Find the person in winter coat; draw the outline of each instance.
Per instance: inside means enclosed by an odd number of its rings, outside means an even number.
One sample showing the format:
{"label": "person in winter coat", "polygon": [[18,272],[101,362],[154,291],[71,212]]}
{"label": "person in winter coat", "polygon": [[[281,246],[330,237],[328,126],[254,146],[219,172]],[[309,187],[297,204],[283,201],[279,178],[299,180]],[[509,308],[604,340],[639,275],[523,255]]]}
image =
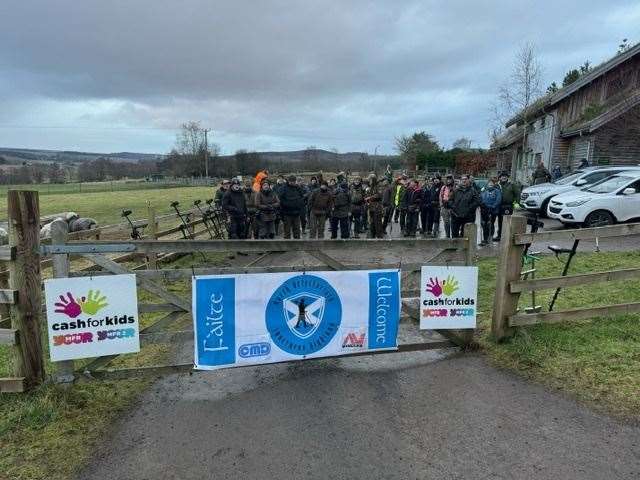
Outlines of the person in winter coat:
{"label": "person in winter coat", "polygon": [[409,183],[409,181],[403,178],[399,191],[396,192],[396,215],[398,219],[400,226],[401,231],[404,235],[406,231],[407,203],[407,198],[406,194]]}
{"label": "person in winter coat", "polygon": [[349,214],[351,207],[351,198],[346,181],[338,184],[333,201],[333,210],[331,220],[331,239],[336,239],[338,235],[338,226],[340,230],[340,236],[343,240],[349,238]]}
{"label": "person in winter coat", "polygon": [[398,223],[400,218],[400,204],[406,188],[404,176],[398,178],[394,186],[393,195],[394,217],[394,223]]}
{"label": "person in winter coat", "polygon": [[439,174],[436,174],[430,189],[430,198],[432,206],[428,221],[427,232],[437,238],[439,234],[440,216],[440,193],[442,186],[441,178]]}
{"label": "person in winter coat", "polygon": [[381,187],[382,191],[382,198],[383,216],[382,227],[385,234],[386,234],[387,227],[392,220],[394,209],[393,196],[395,188],[395,184],[391,181],[383,180]]}
{"label": "person in winter coat", "polygon": [[562,172],[561,168],[559,164],[555,164],[553,168],[551,173],[553,178],[553,181],[557,180],[562,177]]}
{"label": "person in winter coat", "polygon": [[498,217],[498,230],[497,235],[492,241],[497,242],[501,241],[501,236],[503,221],[503,217],[506,215],[512,215],[514,208],[514,203],[520,200],[521,189],[518,184],[514,183],[509,180],[509,174],[506,172],[501,172],[499,179],[499,187],[501,191],[501,205]]}
{"label": "person in winter coat", "polygon": [[419,216],[422,203],[422,190],[417,180],[411,180],[405,193],[406,215],[406,228],[404,236],[409,237],[415,237],[417,229]]}
{"label": "person in winter coat", "polygon": [[290,175],[287,180],[279,195],[280,205],[280,210],[284,227],[284,239],[290,239],[292,235],[294,239],[300,239],[300,217],[302,212],[305,207],[304,192],[301,187],[297,185],[295,176]]}
{"label": "person in winter coat", "polygon": [[379,187],[377,177],[374,173],[369,176],[369,186],[366,192],[365,201],[368,207],[369,223],[369,238],[383,238],[384,234],[382,226],[382,194]]}
{"label": "person in winter coat", "polygon": [[430,179],[426,179],[422,187],[422,191],[420,211],[420,215],[421,235],[431,235],[431,231],[429,229],[429,219],[432,215],[432,209],[431,192],[432,180]]}
{"label": "person in winter coat", "polygon": [[306,234],[307,225],[308,221],[307,208],[310,191],[309,186],[305,185],[304,181],[302,177],[297,177],[297,183],[303,191],[304,197],[304,207],[300,216],[301,228],[303,236]]}
{"label": "person in winter coat", "polygon": [[322,182],[319,188],[317,189],[311,194],[309,202],[310,214],[310,233],[309,237],[312,239],[318,238],[323,239],[326,225],[326,220],[332,211],[333,205],[333,196],[329,191],[327,182]]}
{"label": "person in winter coat", "polygon": [[214,203],[216,207],[221,208],[222,208],[222,200],[224,196],[224,195],[229,189],[231,183],[230,180],[225,179],[223,179],[220,186],[216,192],[214,196]]}
{"label": "person in winter coat", "polygon": [[482,236],[481,245],[488,245],[493,237],[495,225],[495,221],[499,214],[502,201],[502,194],[500,189],[497,185],[497,178],[493,177],[488,181],[486,186],[481,193],[481,214]]}
{"label": "person in winter coat", "polygon": [[364,206],[365,205],[364,200],[365,193],[362,184],[362,179],[356,176],[350,190],[351,202],[351,217],[353,224],[353,232],[355,238],[359,238],[360,234],[364,232],[363,226]]}
{"label": "person in winter coat", "polygon": [[445,183],[440,190],[439,196],[440,210],[441,216],[443,220],[443,224],[446,238],[452,238],[451,219],[451,207],[450,200],[455,187],[453,175],[448,174],[445,179]]}
{"label": "person in winter coat", "polygon": [[239,180],[234,179],[229,190],[224,195],[222,199],[222,208],[227,214],[229,218],[229,223],[228,230],[230,239],[241,239],[245,238],[245,230],[247,211],[245,196]]}
{"label": "person in winter coat", "polygon": [[246,179],[243,191],[245,197],[245,201],[247,209],[247,216],[245,230],[246,238],[252,238],[257,239],[259,227],[256,216],[257,212],[256,201],[256,193],[253,189],[252,181]]}
{"label": "person in winter coat", "polygon": [[547,183],[551,181],[552,177],[549,171],[544,165],[542,161],[539,161],[537,166],[532,175],[532,181],[533,185],[539,185],[537,184]]}
{"label": "person in winter coat", "polygon": [[[284,188],[286,185],[286,181],[282,175],[278,175],[275,186],[272,187],[275,194],[279,198],[282,193]],[[276,217],[274,224],[275,228],[275,234],[277,237],[280,233],[280,226],[282,222],[282,215],[279,207],[277,212]]]}
{"label": "person in winter coat", "polygon": [[480,198],[476,190],[471,184],[470,176],[462,175],[460,184],[452,193],[449,199],[451,210],[452,238],[462,237],[465,223],[475,223],[476,213],[477,209],[480,205]]}
{"label": "person in winter coat", "polygon": [[275,236],[275,221],[280,204],[277,196],[272,189],[271,184],[267,181],[263,181],[260,190],[256,195],[256,207],[258,212],[257,216],[259,227],[259,239],[273,239]]}

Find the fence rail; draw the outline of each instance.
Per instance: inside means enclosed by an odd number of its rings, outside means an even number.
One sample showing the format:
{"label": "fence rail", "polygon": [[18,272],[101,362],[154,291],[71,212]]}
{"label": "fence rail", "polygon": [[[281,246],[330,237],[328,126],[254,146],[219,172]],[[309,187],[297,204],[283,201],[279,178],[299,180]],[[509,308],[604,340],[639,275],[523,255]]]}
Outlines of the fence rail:
{"label": "fence rail", "polygon": [[606,282],[640,278],[640,268],[624,269],[563,276],[531,279],[522,279],[522,260],[525,248],[535,242],[558,240],[571,240],[575,242],[586,239],[626,236],[640,234],[640,223],[609,226],[576,230],[555,231],[535,233],[526,233],[526,218],[517,216],[505,218],[504,231],[501,242],[492,320],[492,332],[497,341],[514,334],[514,328],[542,323],[552,323],[640,312],[640,303],[617,304],[556,311],[528,313],[518,311],[518,302],[521,293],[549,289],[554,289]]}

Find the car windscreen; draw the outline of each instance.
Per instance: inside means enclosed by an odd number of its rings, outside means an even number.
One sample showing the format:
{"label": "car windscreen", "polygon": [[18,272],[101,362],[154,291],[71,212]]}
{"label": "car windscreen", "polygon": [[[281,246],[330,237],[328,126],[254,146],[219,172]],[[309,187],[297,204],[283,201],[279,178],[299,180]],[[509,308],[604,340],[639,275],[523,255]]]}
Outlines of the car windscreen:
{"label": "car windscreen", "polygon": [[579,178],[585,172],[579,171],[577,172],[573,172],[562,177],[554,181],[553,183],[559,185],[566,185],[571,183]]}
{"label": "car windscreen", "polygon": [[634,177],[628,176],[619,175],[615,175],[604,180],[584,190],[584,191],[594,193],[611,193],[622,187],[634,179]]}

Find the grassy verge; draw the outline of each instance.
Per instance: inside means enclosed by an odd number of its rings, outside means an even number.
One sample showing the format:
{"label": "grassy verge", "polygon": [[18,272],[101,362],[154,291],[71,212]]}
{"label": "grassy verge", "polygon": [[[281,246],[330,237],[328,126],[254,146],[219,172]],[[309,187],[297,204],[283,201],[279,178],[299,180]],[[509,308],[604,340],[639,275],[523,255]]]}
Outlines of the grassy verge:
{"label": "grassy verge", "polygon": [[[94,218],[102,225],[118,223],[122,220],[120,216],[122,209],[132,209],[132,219],[147,218],[147,201],[155,206],[158,214],[173,212],[169,204],[174,200],[179,201],[183,208],[190,208],[194,200],[198,199],[205,200],[213,197],[214,191],[212,187],[179,187],[175,188],[144,189],[108,192],[56,194],[52,195],[40,194],[40,208],[42,216],[67,211],[74,211],[81,215]],[[7,197],[3,195],[0,199],[0,212],[7,212]]]}
{"label": "grassy verge", "polygon": [[[495,278],[495,259],[487,259],[480,262],[480,304],[482,311],[480,322],[482,345],[496,365],[512,369],[534,380],[574,395],[598,408],[623,417],[640,417],[640,315],[629,315],[520,328],[512,339],[500,344],[493,343],[488,337]],[[623,281],[596,284],[562,290],[554,310],[630,302],[640,300],[640,281]],[[640,266],[640,252],[578,254],[569,273],[582,273]],[[546,257],[537,264],[538,277],[560,275],[562,266],[554,257]],[[538,293],[536,303],[546,311],[553,291]],[[531,295],[521,295],[519,307],[531,306]]]}
{"label": "grassy verge", "polygon": [[[63,389],[54,385],[45,385],[33,392],[24,395],[0,394],[0,480],[59,480],[72,478],[75,472],[94,454],[93,448],[122,413],[129,409],[150,384],[151,379],[132,379],[109,382],[105,381],[80,381],[70,389]],[[172,354],[171,346],[164,344],[143,346],[141,353],[121,356],[110,366],[120,368],[165,364]],[[10,375],[11,371],[9,347],[0,347],[0,376]],[[190,298],[190,280],[165,285],[169,290],[185,298]],[[171,264],[176,268],[184,268],[203,259],[196,257],[186,256]],[[163,313],[141,315],[141,327],[148,325],[164,315]],[[153,303],[165,302],[139,289],[138,293],[140,301]],[[192,321],[187,315],[168,330],[186,330]],[[221,255],[207,255],[207,264],[215,264],[221,261]],[[55,367],[47,361],[47,372],[51,373]],[[82,361],[77,361],[76,367],[81,368]],[[47,346],[46,337],[43,344]]]}

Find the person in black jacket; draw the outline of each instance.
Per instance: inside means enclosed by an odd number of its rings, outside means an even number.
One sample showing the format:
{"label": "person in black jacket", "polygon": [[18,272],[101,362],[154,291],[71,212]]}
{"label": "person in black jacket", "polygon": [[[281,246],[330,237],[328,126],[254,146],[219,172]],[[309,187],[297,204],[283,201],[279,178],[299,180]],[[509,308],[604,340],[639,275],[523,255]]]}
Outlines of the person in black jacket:
{"label": "person in black jacket", "polygon": [[247,214],[247,209],[245,196],[238,179],[234,179],[229,190],[224,195],[222,199],[222,207],[229,217],[229,223],[228,230],[230,239],[244,239]]}
{"label": "person in black jacket", "polygon": [[417,180],[411,180],[404,196],[406,207],[406,227],[404,236],[409,237],[415,237],[416,234],[422,201],[422,191]]}
{"label": "person in black jacket", "polygon": [[284,239],[290,239],[292,234],[294,239],[300,239],[300,217],[305,207],[305,203],[304,192],[300,186],[296,184],[296,177],[292,175],[288,177],[287,182],[281,190],[279,195],[280,205],[280,210],[284,227]]}
{"label": "person in black jacket", "polygon": [[360,234],[365,232],[363,221],[365,214],[365,204],[364,200],[365,194],[364,189],[362,186],[362,181],[361,177],[356,177],[350,189],[351,201],[351,217],[353,224],[353,233],[355,238],[359,238]]}
{"label": "person in black jacket", "polygon": [[432,206],[428,223],[427,231],[437,238],[439,236],[440,214],[440,191],[442,187],[441,177],[437,173],[430,189],[430,198]]}
{"label": "person in black jacket", "polygon": [[338,225],[340,229],[340,236],[343,240],[349,238],[349,214],[351,206],[351,198],[348,186],[346,182],[342,182],[337,185],[335,193],[333,197],[333,210],[330,223],[331,229],[331,239],[336,239],[338,235]]}
{"label": "person in black jacket", "polygon": [[432,204],[431,193],[432,179],[426,179],[421,189],[422,193],[421,204],[420,209],[420,213],[421,235],[431,235],[431,231],[430,227],[429,222],[430,217],[432,217]]}
{"label": "person in black jacket", "polygon": [[476,217],[476,212],[481,203],[480,198],[476,190],[472,185],[468,175],[463,175],[459,186],[453,191],[449,201],[451,208],[452,238],[462,237],[465,223],[475,223]]}

